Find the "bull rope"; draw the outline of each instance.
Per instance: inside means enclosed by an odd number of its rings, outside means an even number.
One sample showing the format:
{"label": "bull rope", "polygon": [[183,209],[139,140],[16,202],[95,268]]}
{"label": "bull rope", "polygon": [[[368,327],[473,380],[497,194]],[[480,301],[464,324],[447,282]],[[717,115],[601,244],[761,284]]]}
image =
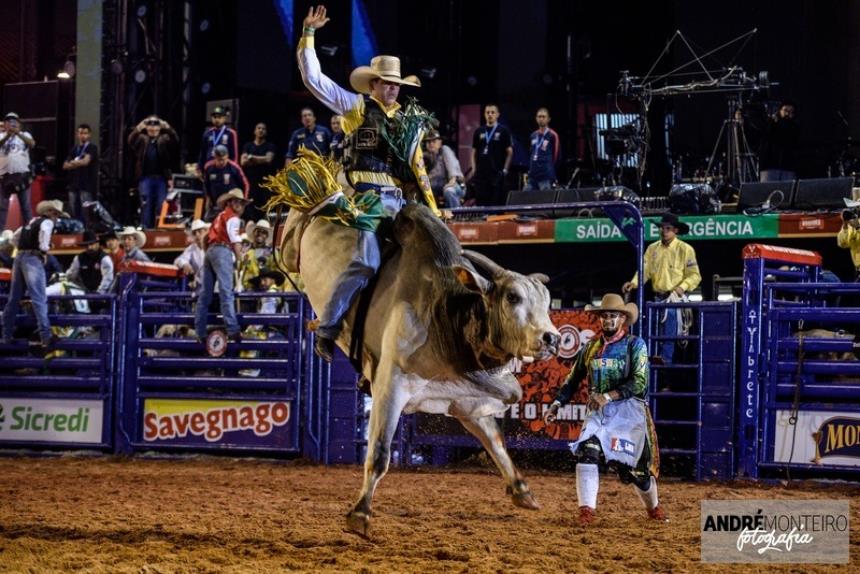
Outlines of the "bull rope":
{"label": "bull rope", "polygon": [[795,387],[791,413],[788,420],[789,424],[793,427],[792,434],[791,448],[788,461],[786,465],[786,474],[787,480],[791,480],[790,471],[790,466],[792,462],[795,448],[798,417],[802,378],[803,363],[805,358],[803,327],[803,320],[800,320],[798,327],[798,343],[797,366],[795,377]]}

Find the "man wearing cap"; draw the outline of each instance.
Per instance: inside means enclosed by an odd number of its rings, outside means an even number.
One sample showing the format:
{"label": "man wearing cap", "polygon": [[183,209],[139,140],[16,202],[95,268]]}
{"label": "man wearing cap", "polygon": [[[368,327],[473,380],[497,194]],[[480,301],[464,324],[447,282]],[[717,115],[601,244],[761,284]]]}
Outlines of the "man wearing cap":
{"label": "man wearing cap", "polygon": [[210,226],[210,225],[199,219],[192,222],[190,229],[191,242],[179,256],[172,262],[179,268],[190,278],[189,282],[189,286],[199,295],[202,288],[202,269],[204,264],[205,254],[205,242]]}
{"label": "man wearing cap", "polygon": [[544,107],[537,109],[536,116],[537,130],[530,135],[530,149],[528,181],[524,191],[541,190],[550,190],[556,179],[555,167],[558,161],[560,146],[558,133],[549,127],[550,117],[548,109]]}
{"label": "man wearing cap", "polygon": [[12,195],[17,195],[21,212],[22,222],[28,222],[32,217],[30,183],[31,179],[29,150],[35,146],[35,141],[30,133],[22,130],[18,115],[12,111],[5,115],[3,123],[0,127],[0,232],[5,228],[8,211],[9,202]]}
{"label": "man wearing cap", "polygon": [[202,286],[195,310],[195,328],[198,338],[202,341],[206,339],[208,309],[212,299],[216,280],[219,285],[220,308],[225,324],[228,337],[235,342],[241,342],[241,333],[234,304],[234,269],[241,256],[241,216],[245,208],[251,201],[246,199],[241,189],[233,189],[218,198],[216,204],[221,211],[214,220],[207,234],[207,247],[203,265]]}
{"label": "man wearing cap", "polygon": [[88,292],[93,293],[105,294],[110,290],[114,277],[114,266],[109,255],[102,250],[99,240],[94,232],[88,230],[84,232],[82,241],[77,244],[86,250],[76,255],[66,273],[69,280],[85,288]]}
{"label": "man wearing cap", "polygon": [[[328,22],[326,8],[320,5],[310,9],[303,23],[303,35],[298,45],[298,63],[304,84],[313,95],[335,113],[343,116],[341,123],[345,134],[344,161],[346,178],[358,194],[373,193],[378,195],[387,213],[393,217],[403,205],[403,187],[409,184],[418,190],[414,199],[425,202],[435,213],[439,214],[425,169],[420,143],[423,129],[419,129],[410,143],[407,160],[402,160],[385,135],[397,124],[403,124],[403,114],[397,101],[401,85],[421,86],[416,76],[401,77],[399,59],[392,56],[375,56],[369,66],[360,66],[350,74],[350,84],[357,93],[344,90],[322,73],[314,48],[314,33]],[[374,232],[360,231],[353,253],[353,263],[336,279],[337,288],[321,313],[315,350],[321,357],[330,360],[343,318],[355,298],[376,272],[380,263],[379,246]]]}
{"label": "man wearing cap", "polygon": [[[663,216],[659,223],[660,227],[661,240],[650,245],[645,251],[643,265],[644,283],[651,282],[655,301],[660,302],[687,300],[686,294],[696,288],[702,280],[693,247],[677,238],[678,235],[686,235],[689,231],[689,225],[680,221],[676,214],[668,213]],[[665,311],[660,318],[660,327],[658,331],[661,336],[676,337],[679,333],[681,309]],[[667,364],[672,362],[676,341],[670,339],[660,342],[660,355]],[[631,280],[623,285],[622,290],[625,294],[638,287],[638,273]]]}
{"label": "man wearing cap", "polygon": [[235,162],[239,160],[238,145],[238,137],[235,131],[227,125],[227,112],[225,108],[219,105],[214,108],[211,114],[211,126],[205,129],[202,138],[197,167],[198,175],[202,177],[206,163],[215,157],[215,147],[220,145],[225,147],[229,159]]}
{"label": "man wearing cap", "polygon": [[204,189],[206,194],[205,201],[204,221],[212,221],[217,213],[215,206],[217,198],[235,188],[240,188],[247,199],[250,187],[242,168],[234,161],[229,158],[228,147],[221,145],[216,145],[213,151],[214,157],[205,164],[203,171],[203,177]]}
{"label": "man wearing cap", "polygon": [[578,440],[569,446],[577,457],[576,474],[580,526],[587,526],[594,520],[599,484],[598,464],[601,454],[609,465],[613,467],[624,484],[632,483],[634,492],[644,505],[650,519],[666,522],[666,515],[659,505],[656,481],[659,471],[659,456],[654,429],[647,403],[649,372],[647,347],[645,341],[629,333],[629,328],[638,320],[638,307],[633,303],[625,303],[619,294],[606,294],[598,307],[586,306],[586,311],[599,313],[602,335],[594,338],[578,352],[571,371],[544,415],[545,422],[549,424],[556,422],[559,409],[568,402],[586,378],[588,389],[587,415]]}
{"label": "man wearing cap", "polygon": [[9,297],[2,315],[2,336],[4,340],[10,340],[14,337],[19,304],[26,288],[29,292],[37,324],[38,331],[43,348],[50,346],[54,339],[52,335],[47,306],[45,262],[51,245],[51,238],[56,220],[60,217],[70,217],[62,209],[62,204],[59,200],[41,201],[36,208],[37,215],[15,233],[12,240],[17,245],[18,253],[14,261]]}
{"label": "man wearing cap", "polygon": [[323,126],[317,125],[315,114],[312,108],[308,107],[304,107],[301,111],[301,122],[303,127],[294,131],[291,135],[286,156],[287,163],[296,158],[300,147],[302,146],[315,152],[321,156],[329,155],[332,136],[331,132]]}
{"label": "man wearing cap", "polygon": [[146,244],[146,236],[144,232],[132,227],[126,227],[118,234],[124,246],[124,255],[120,263],[131,261],[146,262],[151,262],[151,258],[141,250]]}
{"label": "man wearing cap", "polygon": [[272,192],[260,186],[266,176],[273,175],[276,171],[274,160],[276,149],[275,144],[267,140],[267,124],[260,122],[255,125],[254,140],[245,144],[240,160],[240,164],[249,182],[250,188],[250,198],[254,201],[246,209],[246,219],[255,219],[264,215],[260,209],[267,204]]}
{"label": "man wearing cap", "polygon": [[460,206],[465,191],[462,185],[464,180],[461,167],[454,151],[449,147],[443,144],[441,134],[436,130],[431,130],[424,138],[424,159],[431,187],[437,202],[444,202],[445,208],[455,208]]}
{"label": "man wearing cap", "polygon": [[172,176],[172,169],[178,150],[178,137],[176,131],[168,123],[152,114],[139,123],[129,135],[128,142],[136,157],[135,172],[141,204],[140,209],[141,213],[140,220],[144,229],[154,228],[157,217],[166,198],[168,184]]}

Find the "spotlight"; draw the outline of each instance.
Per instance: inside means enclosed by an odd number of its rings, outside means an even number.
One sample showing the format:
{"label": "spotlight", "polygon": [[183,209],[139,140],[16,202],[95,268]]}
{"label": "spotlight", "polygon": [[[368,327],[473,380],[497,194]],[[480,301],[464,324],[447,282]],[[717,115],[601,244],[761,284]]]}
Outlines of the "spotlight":
{"label": "spotlight", "polygon": [[118,76],[122,74],[124,70],[124,67],[122,61],[118,59],[113,59],[110,63],[110,70],[113,74]]}
{"label": "spotlight", "polygon": [[423,68],[420,70],[420,74],[428,79],[434,79],[435,76],[437,72],[437,68]]}
{"label": "spotlight", "polygon": [[478,84],[478,80],[476,76],[472,75],[470,75],[466,78],[466,82],[469,86],[474,87]]}
{"label": "spotlight", "polygon": [[75,62],[71,59],[67,59],[63,66],[63,72],[70,78],[74,77],[76,72],[76,67]]}
{"label": "spotlight", "polygon": [[148,11],[148,8],[146,4],[141,4],[137,9],[136,13],[138,18],[142,18],[145,17]]}
{"label": "spotlight", "polygon": [[207,94],[210,92],[211,88],[211,84],[208,82],[204,82],[201,86],[201,93],[203,94]]}
{"label": "spotlight", "polygon": [[70,79],[71,77],[68,73],[64,71],[59,71],[61,72],[58,72],[56,77],[59,79],[66,80]]}
{"label": "spotlight", "polygon": [[141,84],[145,82],[147,78],[147,74],[145,70],[143,69],[138,69],[134,74],[134,81],[139,84]]}
{"label": "spotlight", "polygon": [[199,25],[199,29],[201,32],[205,32],[209,29],[210,25],[210,23],[208,19],[202,19]]}

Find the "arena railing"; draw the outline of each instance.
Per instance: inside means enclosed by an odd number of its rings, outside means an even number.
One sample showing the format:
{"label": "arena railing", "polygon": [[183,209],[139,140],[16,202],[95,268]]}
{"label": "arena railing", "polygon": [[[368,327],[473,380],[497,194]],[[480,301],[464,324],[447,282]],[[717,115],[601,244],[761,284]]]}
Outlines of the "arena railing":
{"label": "arena railing", "polygon": [[[114,414],[114,391],[116,383],[116,348],[114,329],[118,314],[117,298],[113,295],[93,295],[54,295],[48,298],[50,323],[57,341],[46,353],[33,343],[20,341],[0,345],[0,444],[3,448],[40,449],[87,449],[110,450],[113,446]],[[36,328],[34,317],[22,306],[17,319],[18,335],[33,334]],[[5,307],[8,294],[1,294],[0,309]]]}

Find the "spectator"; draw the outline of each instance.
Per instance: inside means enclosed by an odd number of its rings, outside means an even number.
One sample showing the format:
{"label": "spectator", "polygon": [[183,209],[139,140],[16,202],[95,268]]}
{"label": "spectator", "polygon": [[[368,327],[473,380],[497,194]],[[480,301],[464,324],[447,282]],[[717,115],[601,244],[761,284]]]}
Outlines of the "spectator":
{"label": "spectator", "polygon": [[235,342],[241,342],[241,333],[234,305],[234,268],[241,255],[240,217],[250,200],[245,199],[242,190],[236,188],[220,196],[216,202],[217,207],[222,210],[215,219],[207,235],[207,247],[203,269],[203,285],[195,307],[195,328],[198,339],[202,344],[207,335],[207,315],[214,291],[216,280],[219,286],[220,307],[226,327],[228,337]]}
{"label": "spectator", "polygon": [[14,257],[13,257],[15,246],[12,241],[13,234],[12,230],[4,230],[0,235],[0,268],[4,268],[11,269],[13,265]]}
{"label": "spectator", "polygon": [[441,136],[437,130],[430,130],[424,139],[425,148],[424,157],[425,166],[436,201],[444,204],[446,208],[454,208],[459,207],[465,194],[465,190],[462,185],[464,180],[461,168],[455,153],[451,148],[443,144]]}
{"label": "spectator", "polygon": [[30,182],[31,178],[29,150],[34,147],[35,141],[30,133],[26,131],[22,131],[18,114],[9,111],[4,118],[3,126],[0,130],[0,231],[5,229],[9,203],[10,199],[13,194],[17,195],[23,223],[29,222],[32,218]]}
{"label": "spectator", "polygon": [[776,115],[769,121],[762,139],[759,152],[760,172],[760,181],[764,182],[773,181],[790,181],[796,179],[796,153],[800,136],[799,126],[795,120],[795,104],[786,100],[781,105]]}
{"label": "spectator", "polygon": [[470,185],[471,189],[469,193],[470,199],[474,199],[476,204],[485,206],[502,205],[506,202],[505,181],[513,155],[512,138],[510,131],[498,123],[499,109],[496,104],[488,104],[485,108],[484,113],[486,125],[475,131],[472,144]]}
{"label": "spectator", "polygon": [[229,159],[227,147],[219,145],[215,147],[213,159],[206,163],[204,170],[205,209],[204,221],[211,222],[217,214],[215,206],[217,198],[235,188],[240,188],[247,199],[249,191],[249,183],[241,167],[235,162]]}
{"label": "spectator", "polygon": [[84,220],[84,215],[82,205],[95,199],[98,176],[98,147],[90,141],[91,129],[89,125],[84,123],[79,125],[77,129],[78,144],[71,149],[67,158],[62,167],[68,172],[68,186],[69,208],[73,217],[80,220]]}
{"label": "spectator", "polygon": [[109,255],[112,261],[115,272],[118,270],[119,265],[125,257],[125,253],[120,243],[120,241],[115,231],[111,230],[106,233],[101,235],[100,239],[105,248],[106,253]]}
{"label": "spectator", "polygon": [[330,145],[330,151],[331,157],[339,162],[341,162],[343,158],[343,150],[345,133],[344,133],[342,125],[343,116],[336,114],[331,117],[330,123],[332,135]]}
{"label": "spectator", "polygon": [[[695,289],[702,282],[694,248],[676,237],[689,232],[689,226],[679,220],[675,214],[664,214],[660,222],[661,240],[652,244],[646,249],[643,260],[643,283],[651,282],[655,302],[674,302],[687,300],[687,293]],[[660,354],[666,364],[670,364],[673,358],[676,340],[682,323],[679,319],[682,309],[665,310],[660,319],[659,336],[669,337],[660,342]],[[625,294],[638,287],[638,273],[631,281],[624,284],[622,289]]]}
{"label": "spectator", "polygon": [[174,264],[182,270],[189,279],[189,287],[199,295],[202,287],[202,271],[205,255],[205,242],[210,226],[210,225],[199,219],[192,221],[190,229],[191,242],[179,256],[174,260]]}
{"label": "spectator", "polygon": [[42,347],[46,351],[55,341],[48,316],[46,289],[46,277],[44,263],[50,249],[54,224],[59,217],[70,217],[62,209],[62,204],[59,200],[41,201],[36,208],[37,216],[17,231],[12,241],[17,243],[18,252],[13,264],[11,285],[8,299],[2,315],[2,336],[5,341],[10,341],[14,336],[19,305],[25,289],[29,291],[31,302],[35,315]]}
{"label": "spectator", "polygon": [[265,177],[275,173],[274,159],[276,152],[276,147],[273,143],[266,140],[267,134],[267,125],[261,122],[255,126],[254,135],[254,141],[245,144],[241,158],[240,164],[248,180],[250,187],[250,198],[254,201],[246,209],[246,217],[252,221],[264,215],[261,210],[268,202],[272,193],[260,186]]}
{"label": "spectator", "polygon": [[297,157],[299,149],[302,146],[322,156],[327,156],[330,152],[330,146],[332,135],[328,129],[322,126],[316,125],[316,118],[313,110],[310,107],[306,107],[301,110],[301,120],[303,127],[294,131],[291,136],[288,149],[286,156],[286,163]]}
{"label": "spectator", "polygon": [[176,131],[165,121],[153,114],[140,122],[133,130],[128,138],[128,143],[136,155],[135,176],[137,180],[141,204],[141,224],[146,229],[153,228],[161,206],[166,198],[168,183],[171,178],[171,170],[178,147],[178,139]]}
{"label": "spectator", "polygon": [[68,279],[74,283],[85,288],[88,292],[93,293],[105,294],[110,290],[114,277],[114,266],[110,256],[102,250],[99,240],[94,232],[88,230],[84,232],[82,241],[77,244],[86,250],[75,256],[66,274]]}
{"label": "spectator", "polygon": [[118,234],[124,245],[124,256],[121,263],[132,261],[145,262],[151,262],[150,257],[141,250],[145,246],[146,240],[146,236],[144,232],[131,227],[126,227]]}
{"label": "spectator", "polygon": [[274,268],[273,253],[273,249],[271,245],[271,233],[272,229],[270,223],[265,218],[257,221],[249,231],[249,234],[253,239],[251,247],[259,269]]}
{"label": "spectator", "polygon": [[544,107],[537,109],[536,118],[538,129],[530,135],[530,148],[528,181],[524,191],[543,190],[551,189],[556,180],[556,174],[555,167],[558,161],[560,150],[560,140],[558,134],[549,127],[550,117],[548,109]]}
{"label": "spectator", "polygon": [[205,130],[203,134],[197,166],[198,176],[202,176],[206,163],[215,157],[214,151],[216,146],[224,146],[227,150],[229,159],[235,162],[239,160],[238,147],[238,137],[235,130],[227,126],[227,110],[221,106],[216,106],[211,113],[211,121],[212,125]]}

